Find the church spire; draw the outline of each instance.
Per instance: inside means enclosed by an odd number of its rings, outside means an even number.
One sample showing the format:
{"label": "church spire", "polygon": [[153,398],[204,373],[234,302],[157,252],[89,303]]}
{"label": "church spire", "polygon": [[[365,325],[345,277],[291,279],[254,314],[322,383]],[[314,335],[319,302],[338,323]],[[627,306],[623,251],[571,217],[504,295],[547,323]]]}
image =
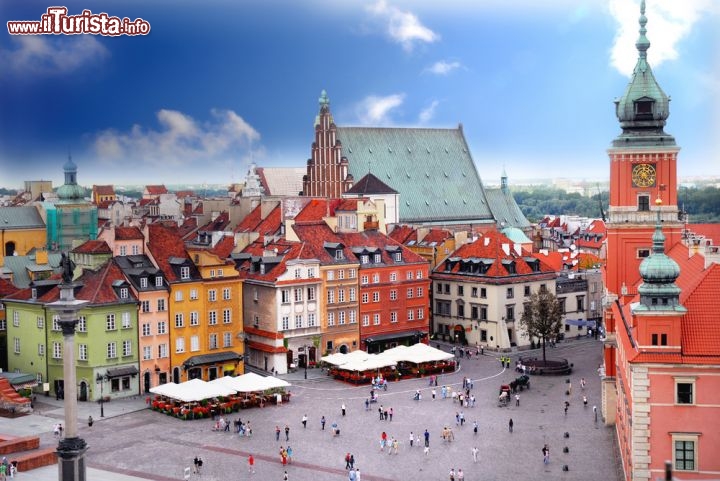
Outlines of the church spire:
{"label": "church spire", "polygon": [[647,22],[647,18],[645,15],[645,0],[641,0],[640,9],[641,14],[639,18],[640,29],[639,31],[640,35],[636,43],[636,47],[639,53],[639,57],[645,59],[647,58],[647,51],[650,46],[650,43],[646,36],[647,31],[646,26]]}

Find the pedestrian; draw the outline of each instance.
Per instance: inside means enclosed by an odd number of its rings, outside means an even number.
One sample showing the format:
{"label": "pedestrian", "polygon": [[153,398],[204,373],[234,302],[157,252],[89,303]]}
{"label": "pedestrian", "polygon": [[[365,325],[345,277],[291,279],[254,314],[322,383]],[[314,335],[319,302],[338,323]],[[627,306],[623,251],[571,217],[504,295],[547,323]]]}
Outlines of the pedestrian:
{"label": "pedestrian", "polygon": [[412,449],[413,446],[414,440],[414,435],[412,431],[410,432],[409,441],[409,445]]}
{"label": "pedestrian", "polygon": [[284,429],[286,438],[286,442],[289,441],[289,435],[290,429],[287,423]]}
{"label": "pedestrian", "polygon": [[305,413],[302,418],[302,423],[304,428],[306,428],[307,424],[308,417]]}
{"label": "pedestrian", "polygon": [[199,472],[198,467],[199,462],[199,458],[196,456],[193,461],[193,473],[197,473]]}
{"label": "pedestrian", "polygon": [[581,378],[580,385],[581,385],[581,389],[584,390],[586,385],[586,382],[584,378],[585,377]]}
{"label": "pedestrian", "polygon": [[345,456],[345,460],[346,464],[345,469],[351,469],[350,462],[350,456],[351,456],[349,452],[347,452]]}
{"label": "pedestrian", "polygon": [[478,458],[478,454],[479,450],[475,445],[472,449],[472,454],[474,463],[477,463]]}
{"label": "pedestrian", "polygon": [[384,409],[382,403],[378,409],[378,413],[379,413],[380,420],[382,420],[384,419],[384,415],[383,413]]}
{"label": "pedestrian", "polygon": [[198,474],[200,474],[202,469],[203,463],[203,461],[201,457],[198,457],[197,470]]}
{"label": "pedestrian", "polygon": [[288,478],[288,473],[286,470],[284,473],[283,481],[288,481],[289,477]]}
{"label": "pedestrian", "polygon": [[285,466],[287,465],[287,453],[283,447],[281,446],[279,453],[279,454],[281,458],[281,463],[284,467]]}
{"label": "pedestrian", "polygon": [[383,412],[384,418],[384,420],[388,421],[388,408],[384,408]]}
{"label": "pedestrian", "polygon": [[436,398],[436,390],[433,388],[431,391],[431,395],[433,402]]}
{"label": "pedestrian", "polygon": [[598,419],[597,412],[597,406],[594,405],[593,408],[594,416],[594,420],[596,423]]}
{"label": "pedestrian", "polygon": [[292,464],[292,459],[293,451],[291,447],[289,445],[286,450],[286,452],[289,464]]}
{"label": "pedestrian", "polygon": [[92,427],[94,421],[92,416],[90,415],[88,418],[88,426],[91,427]]}
{"label": "pedestrian", "polygon": [[356,478],[355,476],[356,481],[361,481],[361,477],[359,468],[357,468],[355,469],[356,473],[355,472]]}
{"label": "pedestrian", "polygon": [[461,468],[458,468],[457,475],[457,480],[460,481],[464,481],[464,474]]}
{"label": "pedestrian", "polygon": [[255,473],[254,466],[255,461],[253,456],[251,453],[248,457],[248,469],[249,473],[253,474]]}
{"label": "pedestrian", "polygon": [[320,421],[321,423],[321,430],[324,430],[325,428],[326,420],[324,416],[322,416]]}
{"label": "pedestrian", "polygon": [[366,398],[365,401],[365,410],[368,411],[369,411],[369,406],[370,402],[368,398]]}
{"label": "pedestrian", "polygon": [[583,401],[584,407],[587,407],[588,401],[587,402],[587,398],[584,394],[583,396]]}
{"label": "pedestrian", "polygon": [[515,398],[516,403],[516,407],[519,407],[520,405],[520,399],[519,394],[516,393]]}
{"label": "pedestrian", "polygon": [[356,474],[355,470],[351,469],[348,474],[348,480],[351,481],[356,481]]}
{"label": "pedestrian", "polygon": [[460,422],[460,426],[463,426],[465,421],[464,412],[462,411],[461,410],[459,414]]}
{"label": "pedestrian", "polygon": [[424,432],[424,441],[425,447],[429,447],[430,441],[430,435],[427,429]]}
{"label": "pedestrian", "polygon": [[511,417],[508,424],[509,430],[509,432],[512,433],[513,431],[514,422],[513,421]]}
{"label": "pedestrian", "polygon": [[63,438],[63,426],[60,422],[58,425],[59,435],[59,437]]}
{"label": "pedestrian", "polygon": [[350,469],[352,470],[354,467],[355,457],[354,459],[354,454],[351,453],[350,456]]}
{"label": "pedestrian", "polygon": [[473,423],[473,431],[476,436],[478,432],[478,426],[479,428],[478,422],[476,419]]}
{"label": "pedestrian", "polygon": [[567,414],[570,403],[567,401],[565,401],[564,406],[564,412],[566,416]]}
{"label": "pedestrian", "polygon": [[388,411],[389,417],[389,421],[392,421],[393,415],[393,409],[391,406]]}
{"label": "pedestrian", "polygon": [[450,481],[455,481],[455,472],[454,468],[451,468],[450,470],[449,477]]}
{"label": "pedestrian", "polygon": [[549,464],[550,456],[549,452],[549,448],[547,444],[545,444],[542,450],[543,454],[543,461],[545,465]]}
{"label": "pedestrian", "polygon": [[344,403],[341,406],[341,410],[343,418],[346,414],[346,407]]}

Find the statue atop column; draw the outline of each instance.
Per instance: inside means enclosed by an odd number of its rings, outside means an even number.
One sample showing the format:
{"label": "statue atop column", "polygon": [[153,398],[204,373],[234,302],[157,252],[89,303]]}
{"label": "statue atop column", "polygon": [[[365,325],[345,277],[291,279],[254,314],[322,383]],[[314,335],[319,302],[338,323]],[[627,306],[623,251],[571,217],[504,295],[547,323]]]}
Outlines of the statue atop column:
{"label": "statue atop column", "polygon": [[72,283],[74,275],[74,271],[76,264],[71,260],[67,254],[63,252],[61,255],[61,260],[60,265],[62,269],[62,275],[63,283],[69,284]]}

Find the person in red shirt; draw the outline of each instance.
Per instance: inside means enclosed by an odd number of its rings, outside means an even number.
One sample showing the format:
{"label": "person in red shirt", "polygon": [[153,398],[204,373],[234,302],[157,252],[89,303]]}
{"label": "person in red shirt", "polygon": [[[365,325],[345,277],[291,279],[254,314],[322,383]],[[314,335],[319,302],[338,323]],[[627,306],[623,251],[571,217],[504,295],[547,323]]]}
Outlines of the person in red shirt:
{"label": "person in red shirt", "polygon": [[253,456],[251,453],[248,458],[248,470],[252,475],[255,471],[254,470],[254,465],[255,461]]}

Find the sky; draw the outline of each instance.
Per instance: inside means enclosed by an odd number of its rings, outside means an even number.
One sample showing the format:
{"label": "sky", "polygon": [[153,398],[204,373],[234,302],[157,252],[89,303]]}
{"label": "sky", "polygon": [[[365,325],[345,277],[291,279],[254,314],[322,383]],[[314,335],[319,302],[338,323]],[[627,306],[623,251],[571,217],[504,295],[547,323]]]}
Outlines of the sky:
{"label": "sky", "polygon": [[[55,186],[63,184],[63,164],[70,153],[77,166],[79,184],[226,184],[243,180],[251,161],[263,167],[304,167],[309,157],[320,92],[326,89],[335,121],[339,126],[462,127],[483,182],[497,183],[504,167],[512,183],[537,178],[607,179],[609,170],[607,148],[620,131],[612,102],[624,93],[637,57],[639,0],[341,0],[138,1],[98,0],[44,3],[33,0],[2,0],[0,7],[0,187],[20,188],[25,180],[52,180]],[[720,175],[720,62],[719,39],[720,2],[709,0],[647,0],[648,59],[662,88],[672,99],[666,132],[674,135],[681,149],[677,173],[682,177]],[[7,21],[40,20],[50,6],[61,4],[74,16],[85,10],[149,22],[148,35],[9,35]]]}

